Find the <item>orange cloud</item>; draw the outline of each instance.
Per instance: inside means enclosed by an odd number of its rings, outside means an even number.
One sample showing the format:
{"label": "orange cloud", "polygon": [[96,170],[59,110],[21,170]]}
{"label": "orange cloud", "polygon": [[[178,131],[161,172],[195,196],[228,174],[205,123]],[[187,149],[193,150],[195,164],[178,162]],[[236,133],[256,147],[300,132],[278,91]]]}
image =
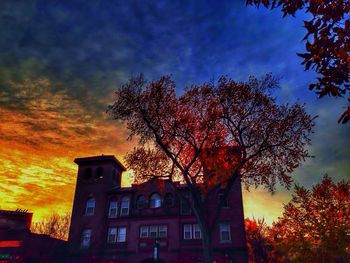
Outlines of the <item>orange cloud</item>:
{"label": "orange cloud", "polygon": [[[1,209],[14,209],[18,208],[27,209],[34,212],[33,220],[38,221],[54,212],[62,213],[71,212],[75,186],[77,167],[73,162],[74,158],[84,156],[106,154],[115,154],[122,162],[122,158],[135,144],[127,140],[127,130],[122,124],[109,120],[102,110],[94,109],[83,104],[82,100],[91,101],[92,97],[76,99],[71,96],[63,89],[56,91],[47,79],[38,80],[28,80],[22,83],[9,83],[12,93],[0,93],[0,191]],[[245,216],[265,217],[267,222],[271,222],[281,214],[283,202],[287,200],[285,196],[272,196],[259,191],[244,194]],[[124,175],[123,185],[129,185],[132,180],[132,173],[127,171]],[[268,202],[269,207],[265,208]],[[104,100],[103,104],[108,104]]]}

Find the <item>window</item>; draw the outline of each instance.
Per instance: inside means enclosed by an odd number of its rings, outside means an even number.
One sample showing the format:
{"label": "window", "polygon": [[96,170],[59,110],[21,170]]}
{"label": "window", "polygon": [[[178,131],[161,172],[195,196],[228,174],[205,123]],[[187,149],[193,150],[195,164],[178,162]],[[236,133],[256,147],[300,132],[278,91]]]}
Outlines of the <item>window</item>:
{"label": "window", "polygon": [[164,206],[170,208],[168,207],[173,207],[174,203],[173,195],[171,193],[167,193],[164,198]]}
{"label": "window", "polygon": [[150,200],[150,207],[152,208],[156,208],[161,207],[161,199],[159,194],[155,193],[151,195]]}
{"label": "window", "polygon": [[110,243],[115,243],[117,238],[117,228],[113,227],[115,228],[110,228],[108,229],[108,233],[107,242]]}
{"label": "window", "polygon": [[110,202],[109,211],[109,218],[116,218],[118,213],[118,205],[117,201],[112,201]]}
{"label": "window", "polygon": [[92,169],[90,168],[86,168],[85,171],[84,175],[84,179],[87,180],[91,179],[92,175]]}
{"label": "window", "polygon": [[192,239],[192,225],[190,224],[184,224],[184,239]]}
{"label": "window", "polygon": [[86,206],[85,215],[92,215],[94,214],[95,206],[95,199],[93,198],[91,198],[87,200]]}
{"label": "window", "polygon": [[201,239],[201,230],[199,226],[199,224],[193,224],[193,239]]}
{"label": "window", "polygon": [[102,179],[103,177],[103,167],[98,167],[96,173],[96,179]]}
{"label": "window", "polygon": [[126,227],[119,227],[118,230],[117,242],[126,242]]}
{"label": "window", "polygon": [[167,237],[167,227],[166,225],[162,225],[158,227],[158,237],[161,238]]}
{"label": "window", "polygon": [[228,208],[229,206],[228,199],[226,198],[224,198],[224,194],[219,194],[219,200],[220,206],[221,204],[223,208]]}
{"label": "window", "polygon": [[147,206],[147,197],[143,195],[141,195],[137,198],[136,207],[139,209],[146,208]]}
{"label": "window", "polygon": [[155,225],[151,226],[141,226],[140,229],[140,238],[155,238],[160,237],[158,238],[163,238],[167,237],[167,227],[166,225],[162,225],[156,226],[158,225]]}
{"label": "window", "polygon": [[149,231],[149,237],[154,238],[156,238],[158,234],[158,226],[150,226]]}
{"label": "window", "polygon": [[123,197],[121,201],[121,207],[120,216],[125,216],[129,215],[129,198],[127,197]]}
{"label": "window", "polygon": [[188,240],[189,239],[201,239],[201,230],[199,226],[199,224],[184,224],[184,239]]}
{"label": "window", "polygon": [[140,229],[140,238],[148,238],[148,233],[149,227],[147,226],[142,226]]}
{"label": "window", "polygon": [[230,228],[230,224],[226,223],[221,223],[220,226],[220,241],[223,242],[227,242],[231,241]]}
{"label": "window", "polygon": [[82,234],[81,245],[82,248],[89,248],[90,246],[91,236],[92,232],[91,229],[85,229]]}

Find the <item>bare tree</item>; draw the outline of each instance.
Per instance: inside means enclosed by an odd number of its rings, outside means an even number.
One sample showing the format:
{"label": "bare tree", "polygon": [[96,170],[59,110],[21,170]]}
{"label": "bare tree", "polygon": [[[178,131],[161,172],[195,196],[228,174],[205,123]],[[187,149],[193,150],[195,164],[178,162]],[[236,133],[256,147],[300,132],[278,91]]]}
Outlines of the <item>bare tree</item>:
{"label": "bare tree", "polygon": [[35,222],[31,227],[31,231],[38,234],[45,234],[50,236],[51,237],[64,240],[68,240],[68,236],[70,223],[71,215],[68,213],[61,215],[57,213],[54,213],[39,222]]}
{"label": "bare tree", "polygon": [[206,263],[213,262],[212,241],[213,232],[217,226],[223,205],[218,205],[216,211],[208,211],[208,202],[219,189],[223,189],[223,198],[227,198],[236,179],[241,177],[245,185],[263,185],[272,191],[277,181],[288,188],[291,184],[292,180],[289,174],[309,155],[305,148],[310,142],[309,137],[314,125],[313,118],[306,113],[303,106],[298,104],[288,105],[278,105],[269,93],[278,84],[270,74],[261,79],[251,78],[249,82],[243,83],[222,77],[217,84],[209,83],[190,87],[178,98],[175,93],[175,84],[167,75],[150,83],[145,82],[142,76],[133,79],[116,91],[116,98],[113,104],[109,106],[108,111],[114,118],[125,122],[130,132],[130,136],[138,136],[140,146],[127,155],[127,165],[133,169],[138,179],[160,178],[167,178],[172,181],[179,177],[186,185],[190,193],[190,200],[183,196],[191,207],[202,231],[203,258]]}

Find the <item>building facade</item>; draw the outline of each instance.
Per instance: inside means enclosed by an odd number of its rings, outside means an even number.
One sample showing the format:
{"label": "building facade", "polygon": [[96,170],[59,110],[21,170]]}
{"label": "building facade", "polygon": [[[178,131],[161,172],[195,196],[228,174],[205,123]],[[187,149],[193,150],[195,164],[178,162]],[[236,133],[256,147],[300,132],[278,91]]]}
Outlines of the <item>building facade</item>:
{"label": "building facade", "polygon": [[[158,257],[164,262],[201,262],[202,234],[196,219],[188,205],[179,196],[187,193],[187,188],[179,183],[175,185],[165,180],[154,179],[138,185],[134,184],[130,187],[121,187],[122,174],[125,168],[114,156],[106,155],[74,159],[79,166],[74,200],[69,238],[70,249],[77,260],[115,262],[128,262],[132,263],[149,262],[153,257]],[[223,207],[217,228],[213,236],[213,249],[216,262],[231,262],[230,258],[234,258],[234,262],[246,262],[246,244],[241,187],[240,181],[237,179],[228,199],[223,201],[220,191],[209,203],[209,211],[216,208],[218,202],[222,202]]]}
{"label": "building facade", "polygon": [[66,251],[66,241],[56,239],[44,234],[35,234],[30,231],[33,213],[21,210],[12,211],[6,210],[0,210],[0,263],[11,263],[44,262],[65,262],[66,258],[64,256]]}

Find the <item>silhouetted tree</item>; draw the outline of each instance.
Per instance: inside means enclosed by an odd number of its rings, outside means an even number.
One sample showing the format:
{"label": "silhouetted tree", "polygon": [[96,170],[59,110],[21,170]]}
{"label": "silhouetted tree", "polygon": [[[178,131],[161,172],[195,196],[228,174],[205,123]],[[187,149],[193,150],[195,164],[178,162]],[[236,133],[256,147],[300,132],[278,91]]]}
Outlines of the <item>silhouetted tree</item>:
{"label": "silhouetted tree", "polygon": [[48,235],[51,237],[64,240],[68,240],[68,237],[70,222],[71,215],[68,213],[62,215],[55,213],[54,213],[49,216],[43,219],[42,221],[34,223],[31,228],[31,231],[35,233]]}
{"label": "silhouetted tree", "polygon": [[324,176],[323,180],[310,190],[296,185],[292,199],[284,208],[284,212],[283,217],[279,218],[278,222],[273,224],[272,233],[273,241],[277,249],[286,253],[293,262],[350,262],[350,181],[343,181],[335,184],[330,177]]}
{"label": "silhouetted tree", "polygon": [[[297,54],[305,60],[301,63],[305,65],[305,70],[309,70],[310,66],[320,75],[317,79],[317,82],[309,85],[310,89],[315,91],[321,98],[325,95],[340,96],[345,96],[349,97],[350,85],[350,0],[322,0],[318,1],[314,0],[246,0],[247,4],[255,5],[259,6],[261,4],[266,7],[274,8],[281,7],[284,16],[289,15],[294,16],[297,11],[303,9],[312,16],[309,20],[303,22],[307,32],[303,40],[306,40],[306,53]],[[347,123],[350,118],[350,106],[344,113],[343,113],[338,122]]]}
{"label": "silhouetted tree", "polygon": [[277,181],[288,188],[292,181],[289,174],[309,154],[305,148],[310,142],[308,137],[314,125],[313,119],[305,112],[304,107],[298,104],[279,106],[268,93],[278,85],[272,76],[268,75],[261,79],[251,78],[246,84],[222,77],[216,85],[209,83],[190,87],[178,98],[175,93],[175,83],[166,76],[150,83],[145,82],[142,76],[134,78],[117,90],[114,104],[109,106],[108,111],[113,117],[126,123],[131,136],[138,136],[140,146],[127,155],[127,163],[129,168],[133,169],[137,178],[148,178],[157,177],[167,178],[171,181],[179,179],[186,184],[190,194],[190,199],[182,196],[188,203],[197,219],[202,232],[203,257],[205,262],[213,262],[212,243],[212,234],[217,225],[223,205],[218,205],[216,211],[208,211],[207,202],[217,190],[223,189],[223,198],[227,198],[235,181],[241,177],[246,185],[263,185],[273,191]]}

